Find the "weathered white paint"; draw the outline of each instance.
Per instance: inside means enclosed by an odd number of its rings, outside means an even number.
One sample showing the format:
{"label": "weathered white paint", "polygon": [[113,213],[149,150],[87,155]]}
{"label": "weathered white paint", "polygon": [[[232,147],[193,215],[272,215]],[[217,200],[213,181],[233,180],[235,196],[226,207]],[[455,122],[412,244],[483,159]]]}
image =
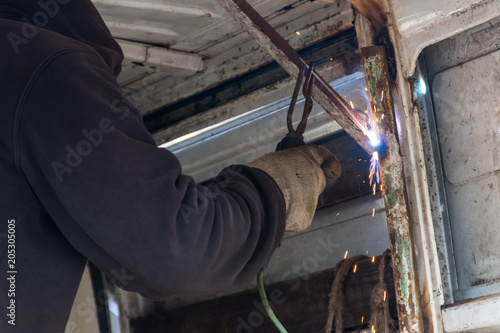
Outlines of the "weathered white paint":
{"label": "weathered white paint", "polygon": [[204,8],[192,6],[183,5],[178,2],[174,3],[166,3],[146,1],[122,0],[91,0],[96,5],[100,5],[115,6],[154,11],[163,12],[173,13],[181,15],[193,16],[200,17],[207,16],[209,17],[220,18],[220,15],[216,12],[208,10]]}
{"label": "weathered white paint", "polygon": [[[183,172],[194,177],[196,181],[203,181],[213,178],[225,167],[232,164],[245,164],[267,153],[275,150],[277,143],[287,134],[286,115],[290,101],[290,96],[267,105],[264,105],[232,119],[226,123],[202,133],[185,141],[169,147],[172,152],[178,157],[183,167]],[[342,128],[320,107],[315,103],[308,121],[308,126],[304,136],[305,140],[309,142],[331,134]],[[357,105],[361,105],[366,97],[364,89],[364,74],[356,73],[331,83],[340,94],[345,95]],[[296,110],[303,110],[303,98],[299,97],[299,101],[296,106]],[[301,111],[294,113],[296,124],[300,120]],[[282,90],[291,94],[290,89]],[[235,107],[240,107],[245,104],[235,105]]]}
{"label": "weathered white paint", "polygon": [[443,309],[444,332],[451,333],[467,332],[476,333],[495,333],[500,332],[500,294],[492,295],[491,296],[483,297]]}
{"label": "weathered white paint", "polygon": [[150,22],[137,20],[133,22],[127,22],[122,19],[113,17],[105,16],[103,18],[107,27],[108,27],[115,38],[123,37],[134,40],[137,39],[129,34],[145,33],[149,35],[153,34],[161,36],[165,38],[178,37],[179,33],[173,30],[160,25],[155,25],[154,22]]}
{"label": "weathered white paint", "polygon": [[[234,46],[224,52],[205,60],[205,69],[194,75],[188,80],[176,77],[162,77],[161,72],[153,73],[149,76],[131,85],[126,86],[128,92],[127,96],[142,112],[146,114],[164,105],[172,103],[215,86],[220,83],[248,72],[270,62],[272,58],[253,40],[246,36],[247,41],[242,44]],[[326,37],[352,27],[352,22],[354,18],[353,11],[349,3],[342,0],[337,0],[332,3],[323,5],[313,12],[307,15],[295,17],[290,17],[290,22],[274,28],[296,49],[300,49]],[[300,36],[294,32],[298,30],[302,32]]]}
{"label": "weathered white paint", "polygon": [[[462,292],[462,296],[471,297],[484,296],[480,292],[490,294],[496,290],[500,293],[500,260],[497,250],[500,246],[500,225],[497,220],[500,213],[500,147],[500,110],[498,100],[498,92],[500,88],[500,50],[436,74],[432,85],[437,125],[442,156],[445,181],[458,282],[458,290]],[[473,293],[471,287],[489,284],[486,290],[482,288]]]}
{"label": "weathered white paint", "polygon": [[[388,17],[388,30],[395,49],[396,64],[397,68],[396,89],[393,94],[394,98],[396,121],[403,162],[407,198],[409,202],[410,215],[417,257],[418,273],[421,295],[421,308],[425,315],[428,325],[429,332],[442,333],[441,306],[444,301],[441,276],[437,248],[435,240],[436,236],[433,223],[429,190],[427,186],[427,177],[425,165],[425,158],[419,124],[418,112],[414,109],[412,89],[407,79],[406,73],[408,62],[414,69],[416,57],[411,61],[406,58],[405,40],[401,36],[397,29],[397,22],[399,18],[396,14],[396,6],[403,6],[411,1],[401,0],[385,0],[384,4]],[[426,0],[426,5],[432,7]]]}
{"label": "weathered white paint", "polygon": [[409,77],[413,74],[417,58],[420,52],[427,46],[440,41],[492,19],[500,15],[500,1],[496,0],[421,0],[417,1],[411,0],[386,0],[386,5],[392,17],[393,28],[397,34],[399,54],[398,58],[405,77]]}
{"label": "weathered white paint", "polygon": [[125,58],[131,61],[135,61],[151,65],[171,67],[188,71],[194,73],[203,69],[204,63],[202,59],[199,55],[176,51],[150,45],[131,42],[123,40],[117,40],[124,53]]}

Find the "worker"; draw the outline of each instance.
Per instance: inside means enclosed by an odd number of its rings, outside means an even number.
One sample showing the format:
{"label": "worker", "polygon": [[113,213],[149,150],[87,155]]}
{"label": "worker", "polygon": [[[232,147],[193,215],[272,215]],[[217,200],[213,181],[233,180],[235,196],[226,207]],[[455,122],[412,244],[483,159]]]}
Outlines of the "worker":
{"label": "worker", "polygon": [[0,182],[0,280],[0,332],[47,333],[63,332],[87,261],[91,261],[119,286],[156,300],[175,295],[203,295],[242,287],[254,279],[258,271],[280,242],[285,230],[304,230],[311,222],[319,195],[325,185],[325,172],[332,177],[338,176],[340,169],[338,162],[324,147],[306,146],[268,154],[246,165],[230,166],[222,171],[211,186],[200,186],[182,172],[177,158],[165,149],[158,148],[143,124],[140,114],[124,96],[116,80],[124,56],[90,0],[0,0]]}

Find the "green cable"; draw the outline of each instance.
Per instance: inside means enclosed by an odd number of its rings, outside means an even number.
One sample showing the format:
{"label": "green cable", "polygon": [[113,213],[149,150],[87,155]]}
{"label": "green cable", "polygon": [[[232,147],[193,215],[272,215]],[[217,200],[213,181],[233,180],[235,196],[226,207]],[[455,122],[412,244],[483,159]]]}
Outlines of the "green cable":
{"label": "green cable", "polygon": [[257,282],[260,296],[262,300],[265,309],[271,320],[277,328],[281,333],[287,333],[287,331],[278,319],[274,313],[267,298],[264,287],[263,278],[263,270],[261,270],[258,274],[257,278]]}

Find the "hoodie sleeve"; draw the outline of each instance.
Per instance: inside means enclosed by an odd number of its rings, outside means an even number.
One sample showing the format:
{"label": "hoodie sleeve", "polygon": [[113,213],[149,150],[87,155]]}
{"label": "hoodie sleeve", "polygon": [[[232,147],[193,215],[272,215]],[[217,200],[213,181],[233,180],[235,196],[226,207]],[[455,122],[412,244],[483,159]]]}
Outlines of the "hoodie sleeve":
{"label": "hoodie sleeve", "polygon": [[246,166],[234,166],[224,169],[217,177],[213,186],[205,187],[196,184],[193,179],[182,174],[178,160],[169,151],[157,147],[154,141],[143,125],[141,116],[123,95],[112,74],[98,55],[90,51],[62,52],[45,62],[35,75],[29,88],[24,93],[19,109],[15,144],[16,161],[30,188],[66,238],[78,251],[101,268],[109,276],[119,275],[126,278],[115,279],[123,289],[138,292],[149,298],[159,299],[172,295],[201,295],[241,287],[254,279],[259,269],[277,246],[283,234],[285,225],[285,204],[279,188],[267,174]]}

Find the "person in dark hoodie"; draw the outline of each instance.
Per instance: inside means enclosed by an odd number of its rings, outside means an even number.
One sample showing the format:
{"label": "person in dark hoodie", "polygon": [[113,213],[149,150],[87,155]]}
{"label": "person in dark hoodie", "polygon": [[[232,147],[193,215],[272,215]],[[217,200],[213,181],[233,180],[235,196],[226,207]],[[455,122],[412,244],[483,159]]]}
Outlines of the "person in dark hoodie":
{"label": "person in dark hoodie", "polygon": [[311,223],[317,199],[325,184],[325,172],[332,177],[338,176],[340,169],[337,162],[324,147],[306,146],[269,154],[246,166],[241,165],[225,168],[210,187],[200,186],[182,173],[178,160],[167,150],[158,148],[143,124],[140,114],[123,95],[115,79],[120,71],[122,53],[90,0],[0,0],[0,182],[0,307],[1,311],[0,332],[47,333],[63,332],[86,263],[89,259],[121,287],[153,299],[174,295],[202,295],[238,288],[250,282],[281,240],[284,230],[302,230]]}

